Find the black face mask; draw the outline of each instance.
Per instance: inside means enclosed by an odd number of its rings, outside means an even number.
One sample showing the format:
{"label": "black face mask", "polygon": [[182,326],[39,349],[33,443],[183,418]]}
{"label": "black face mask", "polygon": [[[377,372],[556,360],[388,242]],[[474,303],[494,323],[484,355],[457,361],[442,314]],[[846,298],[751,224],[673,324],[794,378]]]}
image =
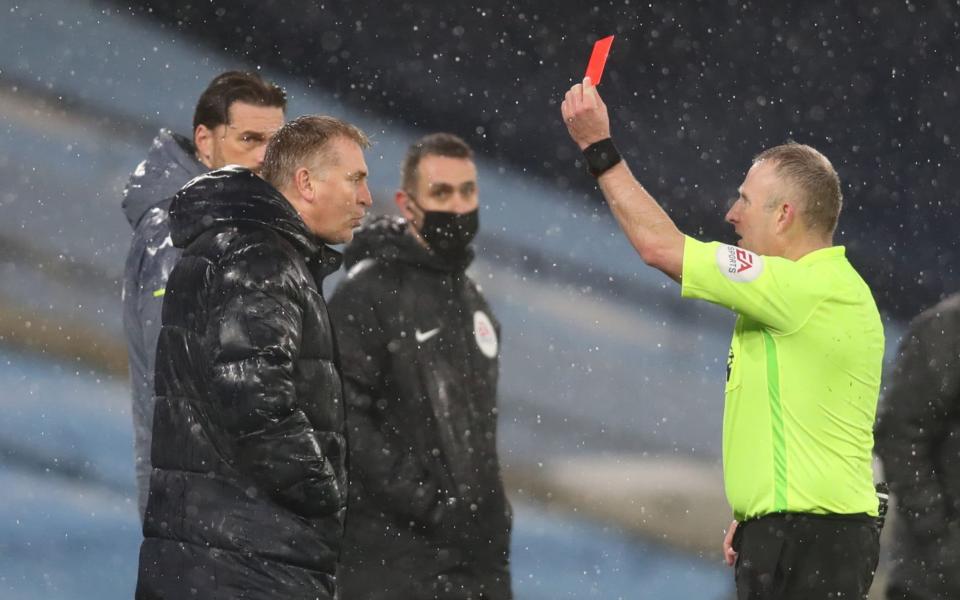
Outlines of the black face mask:
{"label": "black face mask", "polygon": [[420,234],[434,253],[446,259],[457,259],[466,255],[468,246],[477,232],[479,224],[478,209],[462,214],[443,211],[424,211],[424,216]]}

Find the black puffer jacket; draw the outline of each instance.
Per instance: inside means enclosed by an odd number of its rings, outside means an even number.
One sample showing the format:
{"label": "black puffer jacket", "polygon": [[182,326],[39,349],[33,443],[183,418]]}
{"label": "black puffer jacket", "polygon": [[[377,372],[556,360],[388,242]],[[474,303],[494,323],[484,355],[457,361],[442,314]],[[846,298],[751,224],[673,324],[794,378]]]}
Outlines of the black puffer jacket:
{"label": "black puffer jacket", "polygon": [[917,317],[904,337],[890,387],[880,407],[876,432],[876,450],[883,462],[885,476],[896,499],[898,520],[894,537],[894,566],[888,587],[888,599],[943,600],[960,598],[960,295],[954,295]]}
{"label": "black puffer jacket", "polygon": [[496,445],[499,328],[476,284],[463,272],[469,260],[458,264],[446,263],[417,242],[400,219],[379,218],[359,231],[345,253],[349,274],[329,302],[342,354],[350,445],[351,490],[341,576],[344,599],[502,599],[511,597],[509,562],[511,512],[502,484]]}
{"label": "black puffer jacket", "polygon": [[273,188],[246,169],[227,167],[197,179],[176,195],[170,210],[172,241],[184,251],[168,281],[156,359],[156,399],[152,451],[153,468],[141,550],[137,598],[272,599],[334,598],[335,572],[340,548],[346,493],[342,390],[331,327],[319,286],[323,277],[339,267],[341,257],[314,239],[290,204]]}

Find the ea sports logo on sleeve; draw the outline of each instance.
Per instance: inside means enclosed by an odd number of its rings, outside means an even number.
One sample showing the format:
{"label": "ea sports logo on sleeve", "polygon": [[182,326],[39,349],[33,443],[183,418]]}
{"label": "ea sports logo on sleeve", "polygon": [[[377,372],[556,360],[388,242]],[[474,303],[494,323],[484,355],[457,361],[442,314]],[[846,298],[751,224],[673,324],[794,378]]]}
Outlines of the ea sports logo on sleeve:
{"label": "ea sports logo on sleeve", "polygon": [[739,282],[749,282],[755,280],[763,272],[763,257],[739,247],[722,244],[717,249],[716,259],[718,267],[725,276],[732,281]]}

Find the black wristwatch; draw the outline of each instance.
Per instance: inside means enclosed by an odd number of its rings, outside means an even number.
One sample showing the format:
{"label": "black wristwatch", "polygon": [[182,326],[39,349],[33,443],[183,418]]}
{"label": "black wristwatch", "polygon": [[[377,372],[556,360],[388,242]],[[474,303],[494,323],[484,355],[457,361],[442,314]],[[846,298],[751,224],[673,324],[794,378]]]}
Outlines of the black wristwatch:
{"label": "black wristwatch", "polygon": [[606,138],[590,145],[583,150],[583,154],[589,171],[594,177],[598,177],[622,161],[622,158],[612,140],[612,138]]}

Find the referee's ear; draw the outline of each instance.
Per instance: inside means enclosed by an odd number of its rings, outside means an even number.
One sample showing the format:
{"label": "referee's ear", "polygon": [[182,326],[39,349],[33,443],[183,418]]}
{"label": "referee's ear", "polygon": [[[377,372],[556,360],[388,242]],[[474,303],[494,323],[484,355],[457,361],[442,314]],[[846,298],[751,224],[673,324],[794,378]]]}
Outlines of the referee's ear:
{"label": "referee's ear", "polygon": [[783,202],[780,206],[775,209],[777,213],[775,222],[776,228],[776,232],[780,234],[784,233],[792,228],[798,219],[798,208],[795,202],[789,200]]}

